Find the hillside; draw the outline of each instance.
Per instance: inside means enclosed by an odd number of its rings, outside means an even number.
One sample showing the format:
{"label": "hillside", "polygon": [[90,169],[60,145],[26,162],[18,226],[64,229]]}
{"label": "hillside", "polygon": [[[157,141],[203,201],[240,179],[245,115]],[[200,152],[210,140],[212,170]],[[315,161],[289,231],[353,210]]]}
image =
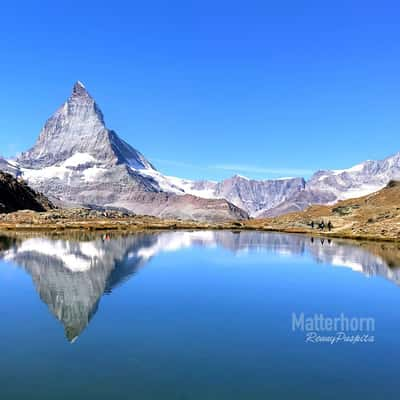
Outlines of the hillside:
{"label": "hillside", "polygon": [[[395,239],[400,239],[400,181],[390,181],[386,187],[376,192],[363,197],[341,201],[331,206],[319,205],[315,205],[308,208],[305,211],[289,213],[278,217],[249,221],[246,225],[253,227],[258,227],[263,229],[278,230],[290,232],[303,232],[335,236],[356,238]],[[333,226],[331,232],[326,227],[324,230],[318,229],[318,223],[323,221],[327,224],[330,220]],[[310,225],[313,220],[315,224],[314,230]]]}
{"label": "hillside", "polygon": [[35,211],[45,211],[54,208],[53,204],[44,196],[30,188],[27,184],[14,178],[13,176],[7,173],[0,171],[0,213],[7,213],[27,209]]}

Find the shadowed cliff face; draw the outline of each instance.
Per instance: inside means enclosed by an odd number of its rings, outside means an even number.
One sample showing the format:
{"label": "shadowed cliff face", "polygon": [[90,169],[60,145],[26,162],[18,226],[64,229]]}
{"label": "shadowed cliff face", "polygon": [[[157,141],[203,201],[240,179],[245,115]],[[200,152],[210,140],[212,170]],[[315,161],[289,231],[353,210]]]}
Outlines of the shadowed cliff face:
{"label": "shadowed cliff face", "polygon": [[55,238],[43,236],[37,236],[18,239],[5,236],[0,236],[0,258],[20,266],[31,276],[39,296],[48,306],[52,314],[63,324],[67,339],[72,342],[83,332],[98,309],[101,298],[104,293],[111,294],[113,290],[128,279],[152,258],[163,252],[172,252],[195,246],[206,247],[223,247],[233,252],[258,251],[297,256],[309,255],[321,263],[350,268],[354,271],[370,276],[381,276],[399,285],[400,281],[400,251],[397,244],[338,241],[330,241],[319,238],[315,240],[305,236],[273,233],[246,232],[236,233],[224,231],[196,231],[194,232],[172,232],[141,234],[121,236],[102,235]]}
{"label": "shadowed cliff face", "polygon": [[26,183],[19,181],[10,174],[0,171],[0,213],[7,213],[27,209],[35,211],[45,211],[55,207],[46,197],[30,188]]}

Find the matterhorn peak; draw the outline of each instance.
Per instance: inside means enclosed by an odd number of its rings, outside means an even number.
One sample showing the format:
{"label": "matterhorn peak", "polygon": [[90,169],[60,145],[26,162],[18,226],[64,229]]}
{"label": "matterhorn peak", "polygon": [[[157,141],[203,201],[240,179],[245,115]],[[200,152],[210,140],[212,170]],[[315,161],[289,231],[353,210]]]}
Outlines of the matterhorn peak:
{"label": "matterhorn peak", "polygon": [[74,86],[78,86],[85,89],[85,85],[80,81],[78,80],[75,84]]}
{"label": "matterhorn peak", "polygon": [[80,80],[76,81],[73,87],[72,94],[72,96],[90,96],[85,86]]}
{"label": "matterhorn peak", "polygon": [[73,157],[83,157],[87,160],[92,160],[92,164],[97,166],[102,165],[102,167],[119,164],[124,164],[135,169],[154,169],[142,154],[118,137],[116,133],[106,127],[102,112],[81,81],[77,81],[73,86],[72,93],[67,100],[47,121],[40,134],[36,143],[29,151],[22,154],[18,159],[22,166],[30,168],[41,168],[62,165]]}

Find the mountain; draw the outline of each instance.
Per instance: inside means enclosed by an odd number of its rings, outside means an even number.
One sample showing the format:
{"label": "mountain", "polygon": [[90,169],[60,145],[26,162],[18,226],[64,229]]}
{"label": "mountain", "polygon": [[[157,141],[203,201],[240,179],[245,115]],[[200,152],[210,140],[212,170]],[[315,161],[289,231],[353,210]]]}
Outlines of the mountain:
{"label": "mountain", "polygon": [[20,175],[35,189],[49,196],[54,197],[65,203],[125,208],[136,213],[164,217],[218,221],[248,218],[248,214],[224,199],[206,199],[188,195],[180,189],[167,190],[154,178],[160,175],[151,163],[137,150],[118,137],[116,133],[106,127],[103,115],[99,107],[82,83],[78,81],[74,86],[70,97],[46,122],[35,145],[28,151],[21,154],[11,165],[9,160],[7,166],[12,165],[16,168],[15,175]]}
{"label": "mountain", "polygon": [[43,195],[33,190],[25,183],[16,179],[10,174],[0,171],[0,213],[5,213],[28,209],[36,211],[45,211],[54,208],[53,204]]}
{"label": "mountain", "polygon": [[333,204],[337,201],[360,197],[374,192],[383,188],[392,180],[396,180],[400,179],[400,152],[383,160],[375,161],[368,160],[345,170],[317,171],[305,184],[304,189],[294,194],[277,206],[269,209],[259,214],[259,217],[267,217],[281,215],[290,212],[303,210],[313,204]]}
{"label": "mountain", "polygon": [[306,182],[304,189],[294,193],[289,197],[281,203],[269,209],[264,210],[257,215],[258,218],[265,218],[282,215],[293,212],[303,210],[313,204],[325,204],[334,203],[337,198],[333,192],[329,191],[322,191],[318,189],[314,190],[310,189]]}
{"label": "mountain", "polygon": [[142,154],[118,137],[115,132],[106,128],[102,112],[82,83],[78,81],[74,86],[70,98],[49,118],[41,132],[37,141],[33,148],[19,156],[17,160],[22,167],[31,168],[44,168],[62,164],[67,167],[75,167],[85,165],[95,166],[100,164],[104,167],[122,164],[138,169],[148,168],[153,169],[152,165],[146,160]]}
{"label": "mountain", "polygon": [[321,232],[315,227],[314,231],[310,226],[310,222],[330,221],[333,225],[331,234],[337,236],[353,238],[392,239],[398,239],[400,236],[400,182],[396,181],[390,181],[383,189],[365,196],[339,201],[332,205],[313,205],[303,211],[294,212],[265,220],[249,221],[254,224],[261,223],[268,228],[286,231],[309,232]]}
{"label": "mountain", "polygon": [[251,216],[256,216],[263,210],[273,208],[304,188],[305,182],[303,178],[291,178],[272,180],[265,180],[261,181],[253,180],[240,176],[236,175],[217,184],[215,190],[215,197],[220,197],[225,198],[234,204],[248,212]]}
{"label": "mountain", "polygon": [[337,199],[343,200],[350,198],[360,197],[380,189],[387,185],[390,180],[400,179],[400,152],[381,161],[373,161],[369,160],[360,164],[356,165],[349,169],[328,171],[319,171],[315,173],[307,184],[307,188],[333,193]]}
{"label": "mountain", "polygon": [[208,199],[225,199],[248,213],[251,217],[256,217],[265,210],[273,208],[300,192],[304,189],[306,183],[303,178],[288,178],[272,180],[254,180],[238,175],[231,177],[220,182],[216,182],[204,180],[200,181],[195,181],[168,176],[163,175],[157,171],[143,171],[144,174],[150,174],[158,183],[163,190],[181,195],[185,193]]}

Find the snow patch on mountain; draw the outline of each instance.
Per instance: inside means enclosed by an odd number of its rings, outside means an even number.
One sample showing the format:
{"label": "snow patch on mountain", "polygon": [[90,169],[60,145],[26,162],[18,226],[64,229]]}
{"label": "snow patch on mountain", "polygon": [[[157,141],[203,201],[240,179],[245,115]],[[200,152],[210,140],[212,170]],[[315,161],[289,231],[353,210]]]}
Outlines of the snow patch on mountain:
{"label": "snow patch on mountain", "polygon": [[346,173],[359,172],[364,168],[364,163],[361,163],[347,169],[338,170],[334,170],[331,172],[335,175],[339,175],[346,172]]}
{"label": "snow patch on mountain", "polygon": [[132,170],[141,175],[148,178],[154,179],[154,180],[162,191],[173,193],[179,195],[183,195],[188,194],[208,199],[213,199],[217,197],[213,189],[216,183],[211,181],[206,182],[213,188],[195,188],[199,181],[194,181],[192,180],[179,178],[177,177],[164,175],[158,171],[153,169],[136,169],[132,168]]}
{"label": "snow patch on mountain", "polygon": [[208,185],[207,187],[198,187],[196,181],[169,176],[165,177],[170,181],[176,186],[181,188],[182,193],[209,199],[213,199],[218,198],[215,192],[216,183],[212,181],[207,181]]}
{"label": "snow patch on mountain", "polygon": [[103,168],[95,166],[86,169],[82,171],[83,179],[87,183],[91,182],[95,182],[102,178],[100,177],[103,175],[107,172],[107,168]]}
{"label": "snow patch on mountain", "polygon": [[344,200],[354,198],[362,197],[375,192],[382,189],[382,188],[386,186],[386,184],[384,185],[363,185],[362,187],[356,188],[351,188],[347,190],[343,193],[336,191],[338,200],[335,200],[333,203],[337,202],[339,200]]}
{"label": "snow patch on mountain", "polygon": [[41,180],[56,178],[61,180],[68,179],[70,175],[73,171],[63,166],[50,166],[41,169],[37,169],[21,168],[20,170],[23,178],[30,183],[34,183],[38,181],[43,181]]}
{"label": "snow patch on mountain", "polygon": [[[33,182],[34,183],[48,179],[71,180],[71,178],[79,178],[86,182],[92,182],[99,178],[103,174],[107,171],[107,168],[98,166],[92,164],[97,164],[98,162],[93,156],[87,153],[77,153],[58,165],[56,165],[37,169],[31,168],[20,168],[20,172],[22,177],[29,182]],[[85,168],[81,166],[88,166]]]}
{"label": "snow patch on mountain", "polygon": [[174,184],[173,179],[169,179],[169,177],[165,176],[156,170],[148,168],[142,169],[138,169],[131,167],[131,170],[136,173],[137,173],[145,178],[149,178],[155,181],[161,191],[178,194],[185,194],[182,189],[178,186]]}
{"label": "snow patch on mountain", "polygon": [[84,164],[96,162],[96,159],[91,155],[87,153],[82,153],[78,152],[74,154],[73,155],[61,164],[65,167],[77,167],[80,165],[84,165]]}

